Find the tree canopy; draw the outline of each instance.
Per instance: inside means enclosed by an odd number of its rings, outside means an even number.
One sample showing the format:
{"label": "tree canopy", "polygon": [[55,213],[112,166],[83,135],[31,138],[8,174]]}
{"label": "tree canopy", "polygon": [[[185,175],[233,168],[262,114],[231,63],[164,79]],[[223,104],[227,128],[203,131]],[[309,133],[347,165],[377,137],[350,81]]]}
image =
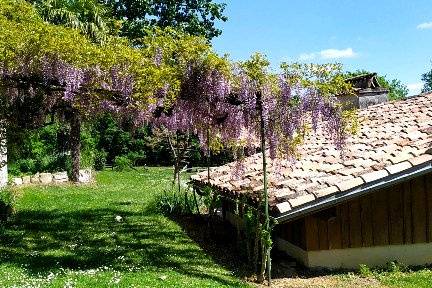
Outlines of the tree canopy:
{"label": "tree canopy", "polygon": [[101,44],[94,43],[78,30],[46,23],[38,14],[32,6],[23,1],[1,0],[0,11],[0,68],[2,107],[2,118],[11,119],[22,119],[22,121],[9,121],[9,123],[19,123],[39,125],[43,122],[47,113],[61,112],[61,117],[71,118],[71,130],[75,131],[75,140],[79,145],[80,118],[92,115],[100,111],[123,112],[128,115],[135,113],[136,122],[144,121],[148,116],[148,108],[162,99],[166,103],[171,103],[177,95],[186,65],[190,59],[202,53],[208,53],[210,48],[205,39],[183,34],[170,29],[163,30],[155,29],[144,38],[146,44],[139,49],[131,46],[125,38],[111,37]]}
{"label": "tree canopy", "polygon": [[68,0],[34,0],[30,1],[33,3],[44,20],[56,25],[62,25],[80,30],[85,35],[86,35],[96,42],[104,42],[110,35],[114,34],[114,24],[108,9],[103,5],[94,0],[76,0],[72,1]]}
{"label": "tree canopy", "polygon": [[137,43],[141,43],[140,39],[147,34],[147,29],[157,27],[163,28],[168,27],[174,27],[182,30],[191,35],[202,36],[210,40],[215,37],[220,35],[222,31],[214,26],[216,21],[226,21],[227,17],[223,15],[226,4],[216,3],[212,0],[184,0],[180,1],[166,0],[101,0],[99,1],[111,9],[113,18],[122,21],[121,34]]}
{"label": "tree canopy", "polygon": [[422,92],[425,93],[432,92],[432,68],[431,70],[423,74],[421,79],[424,83],[424,85],[422,89]]}

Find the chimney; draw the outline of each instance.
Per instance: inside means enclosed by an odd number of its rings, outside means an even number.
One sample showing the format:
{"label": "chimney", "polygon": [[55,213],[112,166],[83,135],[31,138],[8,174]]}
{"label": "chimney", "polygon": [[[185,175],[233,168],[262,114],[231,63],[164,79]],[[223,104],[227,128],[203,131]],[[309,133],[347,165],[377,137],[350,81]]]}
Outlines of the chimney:
{"label": "chimney", "polygon": [[372,73],[368,74],[365,74],[346,79],[346,82],[350,83],[353,87],[356,95],[346,95],[338,96],[338,99],[348,107],[346,108],[355,108],[362,109],[375,104],[383,103],[388,101],[388,89],[381,87],[378,82],[376,73]]}

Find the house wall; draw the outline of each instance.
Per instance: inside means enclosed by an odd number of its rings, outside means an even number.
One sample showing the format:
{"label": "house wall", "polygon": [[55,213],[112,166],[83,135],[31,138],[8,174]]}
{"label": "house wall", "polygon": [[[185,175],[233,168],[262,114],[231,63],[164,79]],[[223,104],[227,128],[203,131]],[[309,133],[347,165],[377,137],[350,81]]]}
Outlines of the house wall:
{"label": "house wall", "polygon": [[[337,263],[339,258],[343,259],[344,252],[355,263],[359,264],[365,261],[364,257],[369,257],[371,265],[378,263],[395,260],[397,255],[390,251],[397,251],[402,246],[407,247],[405,253],[415,255],[415,251],[420,251],[422,246],[432,248],[430,245],[418,245],[432,242],[432,173],[386,189],[380,190],[359,198],[313,214],[293,222],[279,225],[276,231],[275,236],[307,252],[309,257],[306,262],[310,265],[312,255],[322,263],[325,268],[326,257]],[[417,256],[412,259],[418,259],[418,263],[413,263],[408,256],[404,258],[407,264],[425,264],[425,260],[432,262],[429,251],[427,260]],[[288,251],[282,247],[282,250]]]}
{"label": "house wall", "polygon": [[371,267],[380,266],[384,266],[390,261],[397,261],[406,265],[419,265],[432,263],[432,243],[406,244],[369,247],[352,248],[312,251],[306,251],[295,245],[281,238],[275,238],[275,245],[278,249],[285,252],[292,257],[296,259],[304,265],[310,268],[323,268],[336,269],[340,268],[349,269],[357,269],[360,264],[365,264]]}

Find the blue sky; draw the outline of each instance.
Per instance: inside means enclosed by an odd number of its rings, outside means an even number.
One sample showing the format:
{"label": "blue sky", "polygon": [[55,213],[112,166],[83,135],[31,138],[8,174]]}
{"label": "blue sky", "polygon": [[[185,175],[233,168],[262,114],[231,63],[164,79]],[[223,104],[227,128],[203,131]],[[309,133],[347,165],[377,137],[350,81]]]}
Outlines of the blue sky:
{"label": "blue sky", "polygon": [[384,75],[391,79],[395,78],[399,79],[410,88],[411,93],[418,93],[421,86],[421,74],[432,68],[432,0],[374,0],[355,1],[351,0],[256,0],[226,0],[221,2],[227,3],[226,14],[230,19],[226,22],[218,25],[223,31],[222,35],[212,41],[214,46],[219,53],[228,53],[233,60],[246,60],[253,52],[261,52],[267,55],[273,66],[277,67],[283,61],[297,61],[321,63],[328,62],[341,62],[347,70],[364,69]]}

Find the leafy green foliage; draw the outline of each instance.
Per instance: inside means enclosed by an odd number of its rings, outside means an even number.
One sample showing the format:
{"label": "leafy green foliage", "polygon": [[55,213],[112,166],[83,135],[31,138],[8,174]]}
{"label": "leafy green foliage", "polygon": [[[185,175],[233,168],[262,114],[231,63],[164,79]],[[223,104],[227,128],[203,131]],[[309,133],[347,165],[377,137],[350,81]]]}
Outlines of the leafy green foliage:
{"label": "leafy green foliage", "polygon": [[[8,130],[8,153],[9,171],[11,175],[32,174],[39,172],[71,171],[71,161],[68,153],[69,147],[68,141],[69,127],[57,121],[53,123],[42,127],[38,129],[26,130]],[[82,149],[81,158],[82,167],[87,168],[93,166],[95,154],[95,143],[96,139],[92,138],[89,127],[87,125],[83,127],[81,135],[81,145]]]}
{"label": "leafy green foliage", "polygon": [[2,203],[4,205],[13,205],[15,202],[15,197],[13,192],[12,191],[12,190],[5,188],[1,189],[0,190],[0,203]]}
{"label": "leafy green foliage", "polygon": [[[22,66],[24,60],[27,70],[43,74],[44,61],[48,58],[65,63],[75,69],[94,69],[92,75],[102,75],[88,84],[94,93],[86,93],[85,102],[74,102],[74,108],[79,110],[82,116],[93,116],[92,112],[105,100],[113,100],[111,93],[96,93],[102,88],[110,84],[109,76],[115,67],[121,75],[133,79],[133,95],[128,100],[138,108],[146,109],[148,105],[155,102],[155,93],[168,84],[174,92],[179,85],[181,74],[189,57],[195,57],[204,51],[210,50],[210,46],[203,39],[182,34],[169,29],[165,30],[155,30],[142,40],[147,45],[142,49],[135,49],[126,39],[118,37],[111,37],[102,44],[95,44],[77,30],[57,25],[53,25],[43,21],[34,8],[23,0],[0,0],[0,8],[0,62],[11,71],[15,68]],[[160,50],[165,59],[159,63],[155,63],[155,57]],[[169,96],[174,98],[176,93],[172,92]],[[43,79],[45,75],[36,75]],[[176,55],[175,63],[172,55]],[[80,77],[71,77],[75,80]]]}
{"label": "leafy green foliage", "polygon": [[424,83],[422,90],[423,93],[427,93],[432,92],[432,68],[431,70],[423,74],[421,79]]}
{"label": "leafy green foliage", "polygon": [[189,1],[183,0],[179,1],[165,0],[148,0],[144,1],[136,0],[99,0],[108,6],[113,11],[113,17],[123,22],[121,29],[121,35],[125,36],[132,40],[137,40],[146,35],[146,30],[155,26],[164,28],[167,27],[173,27],[184,30],[188,34],[193,35],[202,36],[210,40],[215,37],[221,35],[221,30],[215,27],[215,21],[226,21],[227,17],[223,15],[225,4],[217,3],[211,0],[199,0]]}
{"label": "leafy green foliage", "polygon": [[398,100],[405,99],[408,94],[409,91],[406,85],[401,82],[400,80],[396,79],[388,80],[383,76],[379,76],[378,79],[380,85],[388,89],[389,89],[389,99],[392,100]]}
{"label": "leafy green foliage", "polygon": [[[7,220],[10,216],[13,210],[15,203],[15,196],[12,190],[5,188],[1,189],[0,190],[0,223]],[[0,227],[0,236],[2,232],[1,229],[3,227]]]}
{"label": "leafy green foliage", "polygon": [[109,26],[112,21],[106,7],[100,4],[95,0],[34,0],[29,2],[34,3],[39,13],[43,18],[45,20],[56,25],[62,25],[76,29],[96,42],[100,43],[105,41],[111,32]]}
{"label": "leafy green foliage", "polygon": [[169,189],[164,190],[162,194],[158,195],[156,198],[155,204],[157,211],[165,215],[170,216],[174,216],[189,215],[193,214],[196,209],[196,204],[192,195],[187,191],[182,191],[180,192],[175,188]]}
{"label": "leafy green foliage", "polygon": [[107,153],[103,150],[99,151],[95,151],[94,167],[96,171],[101,171],[105,168],[107,157]]}
{"label": "leafy green foliage", "polygon": [[122,171],[129,170],[132,166],[132,162],[128,157],[122,156],[117,156],[114,160],[114,161],[113,165],[116,171]]}
{"label": "leafy green foliage", "polygon": [[363,277],[371,277],[373,274],[371,270],[368,266],[364,264],[360,264],[359,267],[359,274]]}

